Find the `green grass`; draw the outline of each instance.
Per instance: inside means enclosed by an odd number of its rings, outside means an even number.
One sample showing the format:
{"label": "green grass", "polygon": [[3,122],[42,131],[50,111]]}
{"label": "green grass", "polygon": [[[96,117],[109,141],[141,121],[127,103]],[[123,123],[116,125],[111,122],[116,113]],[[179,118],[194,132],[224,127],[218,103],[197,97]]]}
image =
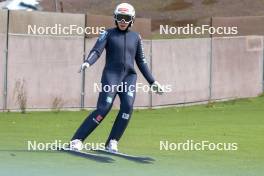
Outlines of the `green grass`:
{"label": "green grass", "polygon": [[[116,176],[121,175],[166,175],[195,176],[199,175],[206,176],[258,176],[264,174],[264,96],[256,98],[217,103],[187,107],[173,108],[168,108],[156,110],[135,110],[128,128],[120,143],[119,147],[121,151],[132,154],[151,156],[157,160],[152,164],[141,164],[114,157],[116,161],[110,164],[100,163],[86,159],[62,153],[54,152],[30,152],[24,151],[27,147],[26,140],[35,140],[39,142],[51,142],[57,139],[67,142],[88,113],[87,111],[73,112],[29,112],[25,114],[17,113],[0,113],[0,175],[73,175],[112,175]],[[159,143],[162,139],[171,142],[184,142],[187,140],[192,140],[198,142],[205,140],[216,143],[223,142],[238,143],[238,151],[159,151]],[[105,142],[116,115],[118,111],[112,111],[86,142]]]}

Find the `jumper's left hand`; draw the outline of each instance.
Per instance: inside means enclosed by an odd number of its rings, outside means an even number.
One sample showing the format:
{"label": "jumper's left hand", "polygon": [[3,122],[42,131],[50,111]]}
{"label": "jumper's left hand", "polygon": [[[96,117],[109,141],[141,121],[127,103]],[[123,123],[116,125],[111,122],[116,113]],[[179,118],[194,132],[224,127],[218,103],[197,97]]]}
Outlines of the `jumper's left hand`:
{"label": "jumper's left hand", "polygon": [[152,90],[156,93],[160,95],[162,95],[164,92],[163,88],[159,82],[155,81],[151,86]]}

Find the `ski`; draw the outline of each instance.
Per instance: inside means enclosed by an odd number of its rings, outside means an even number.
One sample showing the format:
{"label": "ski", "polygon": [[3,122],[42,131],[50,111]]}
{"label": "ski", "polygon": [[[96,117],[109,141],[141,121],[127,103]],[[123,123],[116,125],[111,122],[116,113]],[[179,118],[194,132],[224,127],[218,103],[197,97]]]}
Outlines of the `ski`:
{"label": "ski", "polygon": [[89,152],[85,151],[71,150],[73,149],[67,148],[57,148],[57,151],[65,152],[66,153],[80,157],[92,160],[99,162],[106,163],[110,163],[114,162],[114,159],[113,159],[109,157],[104,156]]}
{"label": "ski", "polygon": [[153,158],[142,156],[131,155],[119,152],[112,152],[108,150],[104,149],[93,149],[93,151],[103,154],[114,156],[115,156],[129,160],[136,162],[143,163],[149,163],[149,164],[154,162],[155,160]]}

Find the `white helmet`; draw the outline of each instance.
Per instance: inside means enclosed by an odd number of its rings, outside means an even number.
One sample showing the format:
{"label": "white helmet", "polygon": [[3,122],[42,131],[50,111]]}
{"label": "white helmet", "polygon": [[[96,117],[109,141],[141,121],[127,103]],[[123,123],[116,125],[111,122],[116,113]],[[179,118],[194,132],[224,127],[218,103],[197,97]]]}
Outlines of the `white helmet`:
{"label": "white helmet", "polygon": [[123,20],[126,23],[131,23],[131,26],[134,22],[135,18],[135,10],[133,6],[127,3],[122,3],[118,5],[117,6],[114,12],[114,17],[116,22],[119,22]]}

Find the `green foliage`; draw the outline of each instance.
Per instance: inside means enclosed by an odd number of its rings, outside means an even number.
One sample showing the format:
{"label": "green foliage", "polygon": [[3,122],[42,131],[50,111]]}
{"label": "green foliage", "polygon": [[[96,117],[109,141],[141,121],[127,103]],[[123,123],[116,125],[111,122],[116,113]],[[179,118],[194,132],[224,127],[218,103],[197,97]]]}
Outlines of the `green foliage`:
{"label": "green foliage", "polygon": [[14,95],[16,103],[19,105],[20,110],[22,114],[25,114],[26,113],[27,99],[26,85],[26,81],[24,79],[22,80],[18,80],[15,82]]}

